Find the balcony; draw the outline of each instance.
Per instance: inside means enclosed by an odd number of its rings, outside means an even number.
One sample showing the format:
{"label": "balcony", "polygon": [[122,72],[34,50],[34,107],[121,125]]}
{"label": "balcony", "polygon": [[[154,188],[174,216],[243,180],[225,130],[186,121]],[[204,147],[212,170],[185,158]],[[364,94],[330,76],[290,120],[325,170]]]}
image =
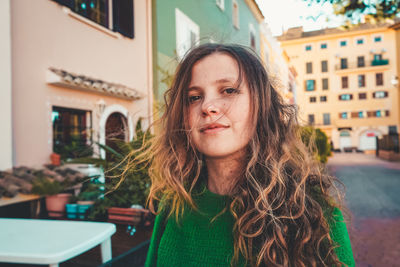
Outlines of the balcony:
{"label": "balcony", "polygon": [[364,62],[363,63],[365,64],[359,64],[363,62],[359,62],[352,62],[345,64],[336,64],[335,67],[335,71],[345,72],[358,71],[363,70],[367,71],[370,70],[374,70],[377,68],[383,68],[381,67],[387,68],[389,64],[389,59],[381,59],[379,60],[373,60]]}
{"label": "balcony", "polygon": [[387,65],[389,64],[389,60],[387,59],[382,59],[380,60],[372,60],[371,62],[371,66],[378,66]]}

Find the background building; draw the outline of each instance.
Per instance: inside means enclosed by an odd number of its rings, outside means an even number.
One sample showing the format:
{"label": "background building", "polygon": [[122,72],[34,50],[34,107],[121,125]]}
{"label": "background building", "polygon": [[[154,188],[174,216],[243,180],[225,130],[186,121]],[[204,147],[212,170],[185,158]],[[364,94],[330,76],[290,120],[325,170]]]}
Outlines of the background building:
{"label": "background building", "polygon": [[259,25],[264,18],[258,6],[254,0],[206,0],[202,1],[190,0],[173,0],[167,1],[157,0],[153,0],[153,40],[154,88],[155,98],[159,104],[163,103],[163,95],[170,83],[178,62],[191,47],[200,43],[212,42],[231,43],[236,43],[252,47],[259,54],[260,48]]}
{"label": "background building", "polygon": [[270,75],[271,80],[275,83],[275,88],[279,90],[284,98],[290,103],[295,103],[295,94],[297,85],[296,78],[297,73],[296,73],[294,68],[289,64],[291,64],[290,59],[286,52],[282,50],[280,44],[272,34],[269,28],[267,23],[260,24],[260,56],[267,70]]}
{"label": "background building", "polygon": [[342,149],[346,147],[356,147],[361,150],[374,152],[376,145],[376,136],[397,132],[399,124],[399,96],[398,87],[393,82],[397,74],[395,31],[386,24],[373,25],[369,24],[363,24],[350,30],[332,29],[327,29],[309,32],[303,32],[302,27],[292,28],[279,37],[282,47],[290,57],[290,61],[295,67],[301,78],[300,84],[302,89],[297,90],[297,99],[300,110],[301,117],[305,123],[314,125],[324,130],[333,143],[334,149]]}
{"label": "background building", "polygon": [[[27,165],[34,166],[49,162],[49,157],[54,151],[68,157],[95,141],[111,145],[109,136],[129,141],[133,137],[135,124],[139,117],[143,117],[145,125],[150,123],[152,111],[152,63],[151,40],[151,1],[90,1],[41,0],[33,1],[14,0],[2,2],[1,14],[8,12],[4,8],[10,5],[10,23],[2,25],[2,37],[2,45],[7,46],[7,24],[11,32],[12,97],[13,166]],[[8,63],[2,60],[1,67],[7,69]],[[5,97],[0,101],[8,102],[10,97]],[[7,22],[7,16],[2,16],[2,21]],[[8,80],[0,81],[7,86]],[[9,50],[1,51],[6,54]],[[9,132],[9,127],[4,131]]]}

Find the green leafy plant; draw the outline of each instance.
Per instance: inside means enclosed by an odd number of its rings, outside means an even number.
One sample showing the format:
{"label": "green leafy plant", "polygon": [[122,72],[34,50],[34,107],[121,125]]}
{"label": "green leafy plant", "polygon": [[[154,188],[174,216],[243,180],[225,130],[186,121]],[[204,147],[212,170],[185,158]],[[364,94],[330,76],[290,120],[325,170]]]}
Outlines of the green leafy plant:
{"label": "green leafy plant", "polygon": [[60,155],[62,160],[78,158],[83,157],[89,157],[93,155],[93,150],[91,145],[86,144],[86,140],[84,142],[80,136],[71,136],[71,140],[69,144],[62,143],[58,143],[54,145],[53,150],[56,153]]}
{"label": "green leafy plant", "polygon": [[[134,204],[145,206],[150,186],[150,179],[148,175],[148,166],[144,163],[135,165],[128,169],[123,177],[121,175],[126,169],[128,162],[127,157],[132,151],[136,151],[143,147],[152,136],[151,132],[143,132],[141,125],[141,120],[139,120],[136,126],[135,136],[132,141],[126,142],[119,140],[114,140],[117,148],[115,149],[108,146],[96,143],[99,147],[109,153],[109,160],[98,158],[86,158],[76,159],[72,162],[87,163],[94,164],[102,168],[105,172],[106,179],[105,188],[105,194],[103,198],[97,199],[90,215],[88,219],[97,220],[106,220],[107,212],[107,208],[112,207],[129,207]],[[137,154],[133,154],[130,159],[136,158]]]}
{"label": "green leafy plant", "polygon": [[39,196],[55,195],[60,193],[64,191],[65,190],[65,186],[60,182],[55,180],[53,180],[47,177],[38,177],[33,181],[32,192],[34,194],[41,195]]}
{"label": "green leafy plant", "polygon": [[316,146],[315,147],[313,152],[315,153],[317,160],[321,162],[322,163],[326,163],[328,159],[328,156],[332,155],[331,154],[331,148],[326,134],[318,128],[316,129],[311,126],[305,126],[301,128],[301,136],[303,143],[309,146],[310,140],[314,140]]}

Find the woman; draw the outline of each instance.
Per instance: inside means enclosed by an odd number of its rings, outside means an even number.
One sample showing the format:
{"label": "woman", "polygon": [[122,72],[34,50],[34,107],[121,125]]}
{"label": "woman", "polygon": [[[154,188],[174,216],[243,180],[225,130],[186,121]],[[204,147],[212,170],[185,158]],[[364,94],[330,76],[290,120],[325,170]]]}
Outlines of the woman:
{"label": "woman", "polygon": [[286,104],[271,84],[268,76],[257,56],[245,48],[237,45],[205,44],[192,49],[179,64],[172,87],[166,93],[166,108],[162,120],[162,132],[151,148],[152,164],[150,170],[152,184],[149,197],[150,209],[158,213],[145,266],[354,266],[350,242],[340,209],[329,193],[334,188],[334,178],[325,174],[301,140],[294,106]]}

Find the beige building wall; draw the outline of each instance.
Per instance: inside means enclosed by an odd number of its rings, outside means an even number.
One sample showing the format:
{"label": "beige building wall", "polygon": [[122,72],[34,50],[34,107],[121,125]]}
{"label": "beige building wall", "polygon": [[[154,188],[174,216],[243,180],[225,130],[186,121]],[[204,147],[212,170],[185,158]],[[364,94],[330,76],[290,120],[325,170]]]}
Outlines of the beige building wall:
{"label": "beige building wall", "polygon": [[12,122],[11,105],[12,101],[11,96],[12,91],[11,82],[11,35],[10,31],[11,27],[10,20],[10,0],[0,1],[0,33],[1,37],[0,42],[0,113],[1,130],[0,137],[0,170],[7,169],[12,167]]}
{"label": "beige building wall", "polygon": [[[133,136],[135,123],[139,117],[143,117],[145,126],[151,122],[152,97],[151,30],[151,1],[134,1],[134,38],[130,39],[103,27],[50,0],[12,0],[11,5],[13,109],[14,118],[15,160],[14,165],[39,165],[49,162],[49,157],[52,152],[52,110],[53,106],[91,111],[94,141],[104,142],[104,124],[111,113],[118,112],[126,116],[129,124],[129,139]],[[117,97],[57,86],[49,83],[48,76],[50,67],[61,69],[74,73],[133,88],[143,96],[140,100],[128,100]]]}
{"label": "beige building wall", "polygon": [[294,103],[294,91],[296,87],[296,83],[294,78],[289,68],[289,59],[286,54],[281,48],[279,42],[272,35],[272,33],[266,23],[260,24],[260,57],[272,79],[271,79],[276,89],[281,92],[282,96],[290,103]]}
{"label": "beige building wall", "polygon": [[[299,75],[300,86],[297,91],[297,95],[301,118],[304,124],[309,123],[309,115],[314,115],[314,125],[324,130],[331,139],[335,149],[347,147],[355,147],[367,151],[373,151],[375,137],[389,132],[389,126],[395,126],[399,131],[399,110],[398,105],[399,93],[397,87],[391,83],[397,73],[395,31],[386,26],[381,27],[365,27],[361,29],[355,29],[348,31],[333,30],[319,31],[312,33],[302,33],[296,38],[285,38],[285,34],[280,37],[282,47],[288,54]],[[374,54],[381,54],[383,60],[388,60],[388,64],[372,66],[371,62],[374,58]],[[315,80],[315,91],[306,91],[306,80]],[[374,99],[373,94],[379,91],[387,91],[387,97]],[[376,80],[377,73],[383,73],[383,85],[377,85]],[[359,56],[364,56],[365,67],[358,67],[357,61]],[[345,101],[338,98],[344,94],[351,94],[353,99]],[[365,75],[365,86],[359,87],[359,75]],[[347,58],[347,69],[341,69],[341,58]],[[348,88],[342,88],[342,77],[348,77]],[[322,72],[322,61],[327,61],[328,68],[327,72]],[[328,79],[328,87],[325,91],[322,87],[322,82],[324,78]],[[312,72],[308,74],[306,68],[308,62],[312,64]],[[381,112],[382,117],[374,117],[370,112]],[[324,121],[324,114],[329,114],[331,122]],[[360,99],[359,93],[366,93],[366,99]],[[327,97],[327,102],[321,101],[321,97]],[[341,117],[343,112],[347,113],[347,118]],[[381,41],[376,43],[375,37],[379,37]],[[356,117],[361,111],[363,118]],[[346,46],[341,46],[341,42],[346,42]],[[321,49],[321,45],[326,45],[326,49]],[[362,39],[362,44],[356,42]],[[316,102],[311,101],[313,96]]]}
{"label": "beige building wall", "polygon": [[[400,91],[400,22],[399,22],[394,25],[391,28],[395,30],[396,49],[396,54],[397,70],[397,74],[395,78],[393,79],[393,83],[396,87],[397,86],[398,91]],[[398,117],[399,115],[399,122],[398,122],[400,125],[400,109],[399,107],[399,112]],[[399,94],[398,102],[400,105],[400,92]]]}

